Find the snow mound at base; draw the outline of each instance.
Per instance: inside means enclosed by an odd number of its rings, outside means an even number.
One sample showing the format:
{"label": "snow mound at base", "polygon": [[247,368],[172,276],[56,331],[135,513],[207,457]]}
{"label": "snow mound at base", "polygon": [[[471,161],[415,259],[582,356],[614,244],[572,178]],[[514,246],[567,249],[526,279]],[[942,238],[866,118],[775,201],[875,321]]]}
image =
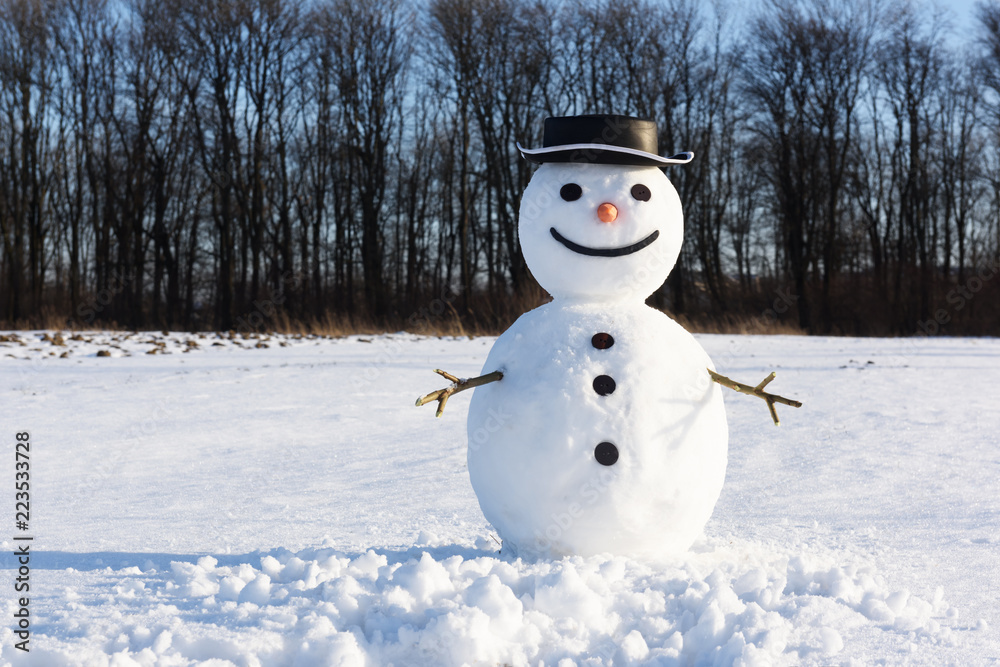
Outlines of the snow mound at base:
{"label": "snow mound at base", "polygon": [[[329,548],[238,557],[202,557],[195,562],[172,562],[164,570],[152,565],[94,572],[107,578],[91,589],[66,591],[76,601],[62,618],[46,618],[45,637],[37,637],[32,659],[47,658],[54,664],[189,665],[211,660],[213,665],[381,665],[540,664],[552,665],[811,664],[845,660],[852,633],[879,633],[884,654],[919,657],[920,645],[949,645],[975,629],[956,626],[957,611],[944,602],[940,588],[930,600],[888,586],[872,565],[845,554],[788,553],[733,538],[697,545],[697,551],[675,560],[653,563],[601,556],[532,562],[506,560],[490,553],[485,539],[475,548],[451,545],[347,554]],[[11,630],[4,629],[2,658],[22,664],[11,650]],[[87,640],[73,631],[82,625],[90,628]]]}

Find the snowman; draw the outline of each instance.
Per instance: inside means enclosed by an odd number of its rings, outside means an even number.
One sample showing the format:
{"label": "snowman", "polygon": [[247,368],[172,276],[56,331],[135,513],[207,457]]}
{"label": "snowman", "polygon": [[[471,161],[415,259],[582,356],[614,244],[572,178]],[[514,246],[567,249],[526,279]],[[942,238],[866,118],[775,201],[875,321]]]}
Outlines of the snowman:
{"label": "snowman", "polygon": [[776,424],[775,402],[799,406],[798,402],[762,391],[774,373],[754,388],[716,374],[711,360],[693,336],[664,314],[645,305],[644,300],[662,284],[678,258],[683,236],[682,208],[678,193],[660,168],[690,162],[693,153],[659,157],[655,122],[625,116],[597,115],[547,118],[542,148],[518,148],[525,159],[540,165],[522,196],[518,231],[525,262],[552,301],[521,316],[493,345],[479,378],[461,379],[437,370],[453,384],[418,399],[417,406],[437,400],[439,416],[450,395],[474,387],[468,418],[468,470],[483,513],[502,538],[502,552],[529,558],[609,553],[646,559],[685,552],[702,532],[722,489],[727,463],[728,429],[720,384],[765,399]]}

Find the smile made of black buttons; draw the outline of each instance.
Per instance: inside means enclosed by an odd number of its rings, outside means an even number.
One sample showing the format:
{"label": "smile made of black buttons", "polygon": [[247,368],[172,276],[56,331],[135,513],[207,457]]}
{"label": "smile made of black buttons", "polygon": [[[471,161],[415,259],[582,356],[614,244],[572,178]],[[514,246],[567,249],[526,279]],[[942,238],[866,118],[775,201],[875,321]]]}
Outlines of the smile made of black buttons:
{"label": "smile made of black buttons", "polygon": [[[594,452],[595,458],[599,464],[606,466],[614,465],[618,461],[619,455],[618,449],[612,442],[601,442],[595,448]],[[593,381],[593,388],[598,395],[605,396],[612,394],[616,388],[615,380],[607,375],[599,375]],[[596,349],[605,350],[614,345],[614,338],[609,333],[596,333],[592,338],[592,344]]]}

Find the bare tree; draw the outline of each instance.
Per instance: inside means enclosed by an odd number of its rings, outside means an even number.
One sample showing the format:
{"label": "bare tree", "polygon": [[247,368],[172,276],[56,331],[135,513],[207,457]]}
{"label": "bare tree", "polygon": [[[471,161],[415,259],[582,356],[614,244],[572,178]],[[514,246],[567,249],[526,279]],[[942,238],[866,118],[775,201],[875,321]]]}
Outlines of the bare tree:
{"label": "bare tree", "polygon": [[982,132],[980,81],[976,70],[963,64],[947,68],[944,79],[951,84],[941,88],[939,120],[941,125],[939,157],[941,162],[942,212],[943,239],[942,244],[941,273],[946,283],[951,281],[953,259],[957,260],[957,284],[965,284],[968,244],[970,229],[979,202],[985,193],[981,166],[986,144]]}
{"label": "bare tree", "polygon": [[55,73],[53,47],[53,15],[49,5],[23,0],[0,3],[0,114],[3,118],[0,130],[3,134],[2,183],[0,187],[0,234],[2,238],[5,281],[3,312],[7,319],[15,321],[41,307],[44,287],[45,250],[50,224],[48,210],[52,168],[46,121],[52,107]]}
{"label": "bare tree", "polygon": [[762,141],[763,159],[775,196],[774,204],[779,226],[784,265],[794,284],[800,326],[806,330],[814,330],[811,290],[806,288],[813,274],[821,277],[821,306],[818,327],[827,331],[831,325],[830,286],[839,268],[838,247],[841,235],[843,204],[853,151],[857,114],[864,86],[876,19],[869,6],[830,2],[808,5],[791,0],[773,0],[753,25],[750,51],[746,69],[747,93],[760,114],[754,128]]}
{"label": "bare tree", "polygon": [[684,202],[687,237],[677,267],[650,303],[689,316],[737,325],[767,308],[779,286],[803,330],[865,333],[932,331],[929,318],[943,312],[963,331],[985,332],[998,315],[990,297],[958,309],[955,299],[986,263],[1000,259],[1000,15],[994,1],[978,5],[981,39],[965,51],[949,50],[941,19],[926,3],[871,0],[765,0],[745,20],[727,15],[725,2],[629,0],[433,0],[425,5],[408,0],[66,0],[62,3],[0,0],[0,321],[47,324],[46,314],[73,315],[74,324],[240,328],[361,315],[379,323],[424,322],[429,303],[488,329],[504,323],[542,296],[523,263],[515,219],[532,167],[517,154],[515,142],[538,145],[544,116],[580,113],[623,113],[654,119],[663,151],[694,150],[696,161],[668,171]]}
{"label": "bare tree", "polygon": [[389,311],[389,295],[384,273],[385,233],[383,211],[389,178],[388,161],[390,144],[402,117],[402,103],[406,69],[410,54],[410,46],[405,34],[406,12],[398,0],[332,0],[322,6],[316,18],[336,79],[337,101],[343,112],[343,133],[341,140],[353,190],[345,193],[353,205],[342,208],[344,214],[359,219],[361,240],[360,246],[366,306],[372,315],[383,318]]}
{"label": "bare tree", "polygon": [[[441,41],[432,44],[427,59],[447,77],[459,120],[460,159],[459,205],[461,210],[459,237],[463,300],[470,296],[476,255],[481,253],[486,259],[487,283],[491,294],[502,299],[507,276],[515,294],[523,292],[527,284],[527,272],[516,235],[516,217],[521,195],[530,175],[529,167],[518,155],[514,143],[527,141],[538,135],[538,114],[547,98],[547,69],[553,59],[553,35],[545,29],[555,20],[552,10],[543,2],[518,2],[514,0],[436,0],[430,7],[430,27]],[[481,209],[473,198],[473,177],[485,179],[485,209]],[[478,164],[472,165],[470,154],[476,139],[482,151]],[[469,240],[476,233],[482,241],[474,248]],[[474,215],[482,222],[477,226],[470,224]]]}
{"label": "bare tree", "polygon": [[238,251],[242,249],[244,268],[247,245],[245,237],[238,244],[239,222],[245,212],[240,208],[241,190],[245,188],[242,153],[236,127],[238,98],[242,87],[242,64],[246,50],[244,20],[245,4],[229,0],[208,0],[204,2],[178,0],[174,6],[176,24],[178,28],[179,55],[187,60],[175,70],[186,93],[203,175],[212,183],[210,211],[214,226],[215,321],[223,330],[232,328],[238,306],[235,281],[238,264]]}
{"label": "bare tree", "polygon": [[[940,182],[939,163],[936,152],[932,152],[939,108],[934,99],[941,86],[939,78],[943,65],[943,46],[933,18],[926,18],[905,5],[892,20],[890,33],[880,51],[878,59],[879,77],[893,122],[890,167],[895,216],[888,217],[888,225],[894,229],[895,267],[892,285],[897,324],[900,328],[913,327],[916,321],[929,319],[932,307],[931,278],[935,261],[932,232],[935,199]],[[915,301],[911,296],[914,281],[917,295]]]}
{"label": "bare tree", "polygon": [[[993,124],[993,152],[1000,151],[1000,7],[997,3],[984,0],[976,5],[976,12],[981,28],[981,42],[985,52],[978,64],[980,74],[991,96],[988,102]],[[998,177],[1000,162],[994,158],[993,169],[988,171],[993,200],[993,228],[992,233],[994,248],[994,261],[1000,264],[1000,177]]]}

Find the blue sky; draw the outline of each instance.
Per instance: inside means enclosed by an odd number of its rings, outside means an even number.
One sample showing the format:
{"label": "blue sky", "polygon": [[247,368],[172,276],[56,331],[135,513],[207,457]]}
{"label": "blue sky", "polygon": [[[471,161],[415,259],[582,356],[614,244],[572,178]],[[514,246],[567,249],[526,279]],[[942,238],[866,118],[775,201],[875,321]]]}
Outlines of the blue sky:
{"label": "blue sky", "polygon": [[950,8],[956,15],[956,24],[955,28],[960,31],[964,30],[968,30],[972,28],[974,22],[975,6],[978,0],[941,0],[941,5]]}

